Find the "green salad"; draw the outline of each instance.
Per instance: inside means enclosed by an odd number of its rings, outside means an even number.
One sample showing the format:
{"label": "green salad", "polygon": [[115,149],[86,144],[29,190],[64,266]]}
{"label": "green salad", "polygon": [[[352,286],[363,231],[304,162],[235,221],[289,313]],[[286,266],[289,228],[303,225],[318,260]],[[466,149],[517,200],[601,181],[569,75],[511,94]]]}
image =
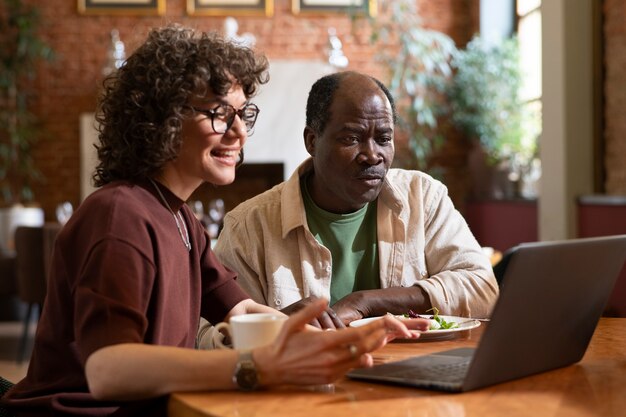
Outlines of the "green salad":
{"label": "green salad", "polygon": [[430,320],[429,330],[445,330],[457,328],[460,326],[454,321],[446,321],[443,317],[439,315],[439,310],[435,307],[434,307],[426,311],[434,313],[430,316],[426,316],[415,313],[414,311],[410,309],[407,314],[404,314],[405,317],[412,318],[425,318]]}

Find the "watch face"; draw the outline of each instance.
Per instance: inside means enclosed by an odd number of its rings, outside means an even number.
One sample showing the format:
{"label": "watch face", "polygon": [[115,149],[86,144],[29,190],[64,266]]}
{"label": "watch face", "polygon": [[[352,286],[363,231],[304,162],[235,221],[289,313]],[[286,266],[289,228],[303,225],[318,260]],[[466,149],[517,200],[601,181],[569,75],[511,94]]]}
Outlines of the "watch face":
{"label": "watch face", "polygon": [[236,371],[236,382],[239,387],[243,390],[254,390],[257,386],[258,381],[257,374],[254,362],[250,361],[243,361],[238,364],[238,368]]}

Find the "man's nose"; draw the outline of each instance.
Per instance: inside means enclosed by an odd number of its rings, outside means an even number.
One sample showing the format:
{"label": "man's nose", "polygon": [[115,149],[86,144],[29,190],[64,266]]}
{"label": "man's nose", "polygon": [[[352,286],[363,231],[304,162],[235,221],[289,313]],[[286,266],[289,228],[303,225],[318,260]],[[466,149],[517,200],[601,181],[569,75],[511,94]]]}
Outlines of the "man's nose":
{"label": "man's nose", "polygon": [[378,146],[374,140],[368,140],[360,143],[359,147],[360,146],[358,158],[358,162],[362,163],[366,163],[370,165],[375,165],[380,163],[383,159]]}

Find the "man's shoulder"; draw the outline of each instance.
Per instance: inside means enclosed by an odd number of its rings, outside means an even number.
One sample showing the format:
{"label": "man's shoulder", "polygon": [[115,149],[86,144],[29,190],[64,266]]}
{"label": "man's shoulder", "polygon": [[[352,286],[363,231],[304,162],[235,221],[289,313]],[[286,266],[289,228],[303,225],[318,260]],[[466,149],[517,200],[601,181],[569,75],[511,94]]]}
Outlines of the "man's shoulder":
{"label": "man's shoulder", "polygon": [[388,182],[392,187],[407,191],[412,189],[416,186],[423,188],[437,188],[445,187],[443,183],[430,175],[424,172],[416,170],[411,170],[396,168],[392,168],[387,173],[386,177]]}

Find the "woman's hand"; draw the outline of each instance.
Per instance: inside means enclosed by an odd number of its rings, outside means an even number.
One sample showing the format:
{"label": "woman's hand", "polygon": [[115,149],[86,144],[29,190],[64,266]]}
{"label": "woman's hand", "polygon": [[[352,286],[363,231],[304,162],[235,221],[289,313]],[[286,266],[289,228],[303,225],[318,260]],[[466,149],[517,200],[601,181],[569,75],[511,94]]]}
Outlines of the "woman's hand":
{"label": "woman's hand", "polygon": [[372,366],[373,362],[370,352],[380,348],[396,337],[409,338],[418,338],[420,333],[415,330],[427,330],[429,321],[420,319],[401,321],[389,315],[360,327],[343,329],[336,331],[305,331],[308,324],[328,308],[326,301],[322,299],[314,300],[287,320],[274,344],[253,350],[253,354],[259,373],[261,385],[296,384],[326,384],[335,381],[352,368]]}

